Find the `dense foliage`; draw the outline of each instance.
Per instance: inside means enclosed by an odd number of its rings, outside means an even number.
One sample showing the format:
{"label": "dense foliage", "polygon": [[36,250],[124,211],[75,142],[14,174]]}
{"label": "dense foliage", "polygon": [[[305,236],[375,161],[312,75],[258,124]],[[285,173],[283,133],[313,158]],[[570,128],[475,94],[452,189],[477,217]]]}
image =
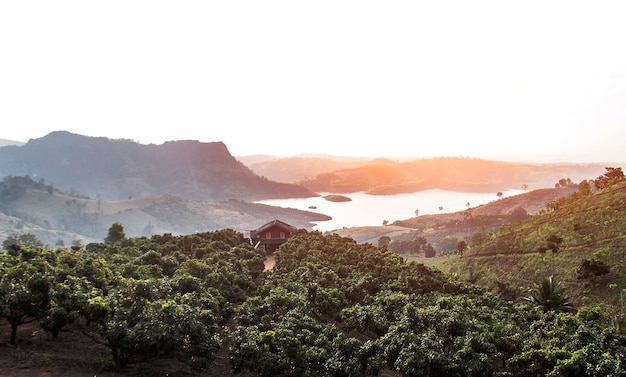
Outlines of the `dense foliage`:
{"label": "dense foliage", "polygon": [[195,369],[205,369],[210,365],[221,342],[222,327],[232,315],[236,306],[255,290],[254,280],[264,269],[264,255],[250,246],[239,233],[229,230],[183,236],[164,235],[131,239],[125,238],[122,224],[113,224],[106,243],[93,243],[80,250],[63,248],[48,250],[41,247],[19,245],[10,247],[7,254],[0,254],[0,315],[8,320],[12,327],[11,344],[15,344],[16,328],[29,321],[38,321],[43,329],[56,337],[64,326],[77,321],[97,324],[99,331],[96,340],[109,345],[116,366],[123,367],[134,361],[172,355]]}
{"label": "dense foliage", "polygon": [[[624,375],[626,339],[605,320],[602,307],[541,306],[521,301],[508,301],[432,268],[406,260],[387,248],[357,243],[352,239],[300,230],[275,252],[275,268],[264,273],[263,252],[256,250],[237,232],[229,230],[183,236],[162,235],[149,238],[125,238],[121,224],[113,224],[108,242],[88,244],[84,249],[49,249],[18,244],[0,257],[0,313],[15,329],[27,321],[38,320],[44,330],[64,341],[58,330],[73,322],[98,324],[97,340],[108,345],[115,365],[121,368],[133,362],[164,356],[175,357],[198,371],[208,368],[220,346],[229,345],[233,373],[249,372],[261,376],[370,376],[389,369],[406,376],[591,376]],[[563,298],[559,285],[545,291]],[[234,323],[230,331],[223,330],[227,323]]]}
{"label": "dense foliage", "polygon": [[352,240],[334,235],[324,236],[319,233],[300,233],[283,245],[276,254],[276,265],[253,296],[237,309],[236,318],[239,327],[233,332],[231,358],[235,372],[250,370],[262,376],[338,375],[343,376],[375,375],[382,369],[395,370],[406,376],[483,376],[592,375],[623,374],[626,340],[615,328],[603,326],[602,308],[585,306],[577,312],[559,312],[554,309],[507,301],[420,264],[407,262],[385,248],[357,244]]}

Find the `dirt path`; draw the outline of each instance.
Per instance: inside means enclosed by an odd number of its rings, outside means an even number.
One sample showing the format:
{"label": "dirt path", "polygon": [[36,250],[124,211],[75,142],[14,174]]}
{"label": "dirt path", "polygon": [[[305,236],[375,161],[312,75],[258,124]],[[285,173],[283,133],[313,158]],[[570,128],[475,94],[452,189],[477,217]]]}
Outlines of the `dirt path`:
{"label": "dirt path", "polygon": [[275,262],[274,254],[270,254],[266,256],[265,261],[265,266],[264,270],[267,271],[273,269]]}

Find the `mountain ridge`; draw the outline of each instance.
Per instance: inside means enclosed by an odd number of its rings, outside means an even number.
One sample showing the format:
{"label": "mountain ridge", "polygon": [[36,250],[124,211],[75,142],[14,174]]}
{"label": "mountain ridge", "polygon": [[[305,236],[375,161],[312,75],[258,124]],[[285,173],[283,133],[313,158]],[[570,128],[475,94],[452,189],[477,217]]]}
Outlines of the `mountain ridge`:
{"label": "mountain ridge", "polygon": [[374,195],[390,195],[436,188],[465,192],[489,192],[522,187],[535,189],[553,187],[560,178],[569,178],[575,182],[594,177],[602,172],[606,164],[597,163],[581,164],[570,163],[550,164],[517,163],[500,161],[486,160],[475,158],[439,157],[430,159],[421,159],[405,162],[398,162],[387,159],[377,159],[360,166],[319,174],[315,177],[294,182],[316,192],[332,192],[339,193],[362,192]]}
{"label": "mountain ridge", "polygon": [[288,197],[309,197],[317,195],[302,186],[271,181],[257,175],[232,156],[223,142],[204,143],[193,140],[172,141],[159,145],[144,145],[128,140],[115,140],[102,137],[91,137],[74,134],[66,131],[56,131],[38,139],[32,139],[22,146],[9,146],[0,148],[0,177],[13,176],[30,176],[36,179],[41,179],[65,191],[78,193],[95,198],[118,200],[144,196],[169,194],[193,200],[225,200],[230,199],[253,200]]}

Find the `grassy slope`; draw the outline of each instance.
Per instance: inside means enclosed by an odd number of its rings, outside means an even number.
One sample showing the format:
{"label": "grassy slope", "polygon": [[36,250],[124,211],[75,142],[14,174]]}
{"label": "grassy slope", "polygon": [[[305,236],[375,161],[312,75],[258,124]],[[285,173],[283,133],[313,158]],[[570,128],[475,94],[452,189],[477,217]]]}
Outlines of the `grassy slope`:
{"label": "grassy slope", "polygon": [[[462,278],[482,285],[511,299],[525,295],[533,283],[544,277],[552,275],[566,287],[568,293],[578,305],[585,303],[603,303],[619,324],[623,321],[622,289],[626,287],[626,195],[626,181],[604,190],[580,198],[571,197],[558,208],[549,212],[532,216],[523,221],[515,223],[490,236],[490,240],[469,250],[464,257],[453,256],[431,260],[429,263],[447,272],[456,274]],[[589,279],[578,279],[576,270],[584,259],[596,259],[612,267],[609,274]],[[546,244],[546,239],[551,233],[564,238],[558,253],[536,251]]]}

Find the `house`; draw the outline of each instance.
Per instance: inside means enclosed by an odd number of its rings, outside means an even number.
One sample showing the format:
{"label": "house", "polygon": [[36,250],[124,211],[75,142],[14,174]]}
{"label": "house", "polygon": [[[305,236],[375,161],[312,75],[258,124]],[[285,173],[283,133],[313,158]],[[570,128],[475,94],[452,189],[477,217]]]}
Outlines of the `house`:
{"label": "house", "polygon": [[254,230],[250,230],[249,235],[250,242],[257,247],[263,247],[268,252],[273,252],[283,243],[296,232],[297,228],[279,220],[276,219],[270,222],[269,222]]}

